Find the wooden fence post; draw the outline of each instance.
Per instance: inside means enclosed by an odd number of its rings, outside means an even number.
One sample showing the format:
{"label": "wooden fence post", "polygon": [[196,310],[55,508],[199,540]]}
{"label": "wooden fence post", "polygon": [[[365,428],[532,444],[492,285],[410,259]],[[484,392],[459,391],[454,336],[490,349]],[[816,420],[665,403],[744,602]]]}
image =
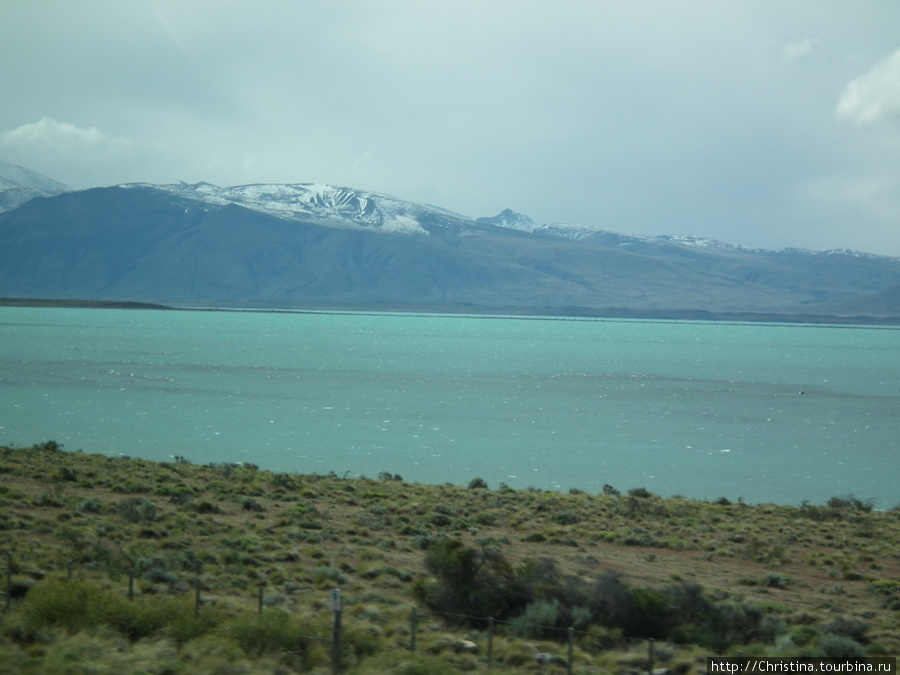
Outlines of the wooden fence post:
{"label": "wooden fence post", "polygon": [[494,618],[490,617],[488,621],[488,637],[487,658],[487,662],[488,670],[491,670],[492,666],[493,637],[494,623]]}
{"label": "wooden fence post", "polygon": [[201,582],[199,578],[195,578],[195,617],[199,617],[201,602]]}
{"label": "wooden fence post", "polygon": [[568,647],[567,670],[567,675],[572,675],[573,646],[574,640],[574,627],[569,627],[567,631],[568,635]]}
{"label": "wooden fence post", "polygon": [[654,645],[654,641],[651,637],[648,641],[648,664],[647,671],[648,675],[652,675],[654,663],[654,651],[653,649]]}
{"label": "wooden fence post", "polygon": [[7,551],[7,563],[6,586],[6,608],[7,612],[11,608],[12,588],[12,553]]}
{"label": "wooden fence post", "polygon": [[341,632],[342,603],[340,589],[332,589],[330,597],[330,604],[333,615],[333,622],[331,648],[331,667],[333,675],[339,675],[340,672]]}
{"label": "wooden fence post", "polygon": [[258,611],[260,615],[263,613],[264,597],[264,583],[260,583],[258,590]]}
{"label": "wooden fence post", "polygon": [[134,568],[129,569],[129,576],[128,597],[129,600],[133,600],[134,594]]}
{"label": "wooden fence post", "polygon": [[411,612],[410,619],[410,633],[411,631],[410,647],[409,648],[411,652],[416,652],[416,643],[417,621],[417,608],[413,607]]}

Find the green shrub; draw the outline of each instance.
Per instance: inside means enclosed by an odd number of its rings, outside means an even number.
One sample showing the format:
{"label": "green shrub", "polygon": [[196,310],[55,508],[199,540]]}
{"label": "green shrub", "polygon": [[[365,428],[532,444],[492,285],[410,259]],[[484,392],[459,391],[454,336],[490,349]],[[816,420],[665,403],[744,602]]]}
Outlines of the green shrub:
{"label": "green shrub", "polygon": [[53,478],[55,481],[66,482],[77,482],[78,479],[77,472],[69,467],[62,466],[58,471]]}
{"label": "green shrub", "polygon": [[329,584],[329,583],[338,586],[346,585],[349,581],[349,577],[340,570],[330,565],[318,566],[314,571],[314,578],[317,585],[322,586]]}
{"label": "green shrub", "polygon": [[868,513],[874,509],[874,500],[861,501],[852,495],[842,497],[831,497],[824,506],[811,505],[806,501],[801,502],[800,514],[813,520],[820,521],[845,519],[849,514]]}
{"label": "green shrub", "polygon": [[809,644],[819,636],[818,632],[812,626],[805,625],[794,626],[790,631],[790,638],[794,644],[800,647],[804,647]]}
{"label": "green shrub", "polygon": [[866,652],[864,647],[850,637],[841,635],[831,634],[822,637],[818,646],[819,650],[823,656],[835,658],[858,658],[866,656]]}
{"label": "green shrub", "polygon": [[479,548],[466,547],[460,540],[447,538],[438,541],[428,548],[425,563],[428,570],[435,578],[430,582],[419,580],[413,588],[416,598],[434,610],[473,617],[504,619],[515,614],[529,601],[511,567],[499,551],[484,544]]}
{"label": "green shrub", "polygon": [[132,641],[157,635],[176,626],[181,626],[175,634],[185,636],[204,632],[207,626],[214,624],[215,620],[210,616],[200,623],[195,622],[193,604],[186,598],[145,598],[129,601],[125,595],[101,587],[91,582],[73,579],[67,582],[60,580],[49,580],[33,588],[26,598],[24,605],[26,623],[32,631],[55,626],[72,633],[88,628],[106,626],[113,628]]}
{"label": "green shrub", "polygon": [[597,577],[588,590],[588,606],[595,620],[602,625],[612,628],[614,627],[623,628],[631,623],[634,612],[634,599],[631,591],[622,580],[622,574],[612,571],[608,571]]}
{"label": "green shrub", "polygon": [[867,643],[866,633],[869,627],[869,623],[865,619],[851,617],[839,616],[821,628],[824,634],[832,634],[852,638],[855,642]]}
{"label": "green shrub", "polygon": [[45,442],[34,446],[35,449],[40,451],[47,452],[59,452],[63,449],[63,444],[59,443],[54,440],[49,440]]}
{"label": "green shrub", "polygon": [[437,527],[447,527],[452,523],[452,519],[447,515],[441,513],[437,513],[432,516],[430,520],[433,525]]}
{"label": "green shrub", "polygon": [[849,511],[872,512],[874,505],[874,501],[870,499],[865,501],[860,500],[851,494],[844,497],[831,497],[827,503],[828,508],[838,511]]}
{"label": "green shrub", "polygon": [[777,573],[767,573],[763,580],[763,585],[770,588],[786,588],[791,582],[790,577]]}
{"label": "green shrub", "polygon": [[203,500],[199,502],[190,502],[185,506],[185,510],[195,513],[203,515],[220,514],[224,513],[222,509],[208,500]]}
{"label": "green shrub", "polygon": [[258,503],[255,499],[247,497],[243,499],[241,503],[242,509],[246,511],[257,512],[262,512],[266,511],[266,508]]}
{"label": "green shrub", "polygon": [[286,663],[298,668],[305,668],[305,657],[309,649],[310,638],[299,624],[286,612],[275,609],[268,609],[261,614],[251,613],[243,613],[225,625],[222,630],[224,634],[236,643],[248,656],[257,657],[266,654],[277,656]]}
{"label": "green shrub", "polygon": [[624,544],[629,545],[649,547],[654,547],[659,546],[659,541],[650,531],[642,527],[633,527],[623,540]]}
{"label": "green shrub", "polygon": [[510,620],[507,626],[507,634],[513,637],[529,639],[538,639],[550,637],[558,637],[556,629],[561,612],[559,600],[538,600],[527,605],[523,613]]}
{"label": "green shrub", "polygon": [[79,513],[102,513],[102,505],[97,499],[91,498],[83,498],[74,506]]}
{"label": "green shrub", "polygon": [[553,514],[553,520],[560,524],[567,525],[577,524],[584,520],[583,516],[576,512],[569,510],[562,510]]}
{"label": "green shrub", "polygon": [[58,626],[73,633],[86,625],[90,602],[98,600],[102,594],[107,593],[94,584],[76,580],[67,584],[59,580],[49,580],[31,589],[27,596],[24,609],[27,623],[31,626]]}
{"label": "green shrub", "polygon": [[547,538],[543,533],[539,532],[535,532],[528,535],[522,539],[522,541],[532,543],[538,543],[545,542]]}
{"label": "green shrub", "polygon": [[474,515],[473,520],[477,525],[485,526],[489,526],[494,524],[498,517],[496,513],[489,512],[485,511],[480,511]]}
{"label": "green shrub", "polygon": [[133,523],[150,523],[155,521],[157,517],[157,511],[155,505],[151,502],[143,498],[137,497],[121,500],[115,507],[115,512],[128,522]]}

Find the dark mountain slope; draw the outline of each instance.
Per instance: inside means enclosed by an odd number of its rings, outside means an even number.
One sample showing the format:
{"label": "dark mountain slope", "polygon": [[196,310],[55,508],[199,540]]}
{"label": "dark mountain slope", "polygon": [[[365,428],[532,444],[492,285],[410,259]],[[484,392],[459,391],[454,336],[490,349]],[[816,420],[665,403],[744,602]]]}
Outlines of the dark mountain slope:
{"label": "dark mountain slope", "polygon": [[900,260],[841,252],[759,251],[721,245],[700,246],[664,238],[637,238],[593,230],[575,237],[560,236],[545,229],[524,232],[485,218],[478,222],[438,209],[404,202],[391,197],[326,186],[249,186],[225,189],[201,184],[170,186],[133,185],[71,192],[32,201],[0,215],[0,297],[132,301],[195,305],[292,307],[325,305],[582,313],[657,316],[710,316],[717,314],[859,315],[854,299],[879,293],[900,283]]}
{"label": "dark mountain slope", "polygon": [[853,297],[852,299],[828,304],[825,309],[831,313],[839,315],[859,315],[877,317],[900,317],[900,283],[879,292],[871,294]]}
{"label": "dark mountain slope", "polygon": [[234,205],[218,206],[180,198],[149,188],[105,188],[63,195],[52,202],[40,199],[0,218],[0,288],[4,296],[124,299],[187,303],[269,303],[276,305],[310,302],[447,302],[506,303],[510,299],[504,290],[529,284],[530,272],[491,254],[467,254],[454,245],[454,239],[440,240],[348,227],[335,228],[280,219]]}

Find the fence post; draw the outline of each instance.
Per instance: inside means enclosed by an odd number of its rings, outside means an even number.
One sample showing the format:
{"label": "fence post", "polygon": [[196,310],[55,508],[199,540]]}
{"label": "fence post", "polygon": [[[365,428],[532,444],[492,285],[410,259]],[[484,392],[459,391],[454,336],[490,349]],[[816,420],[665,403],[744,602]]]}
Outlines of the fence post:
{"label": "fence post", "polygon": [[195,578],[195,617],[198,617],[199,615],[201,603],[201,582],[199,578]]}
{"label": "fence post", "polygon": [[134,568],[129,569],[129,576],[128,597],[129,600],[133,600],[134,594]]}
{"label": "fence post", "polygon": [[263,614],[264,594],[264,583],[260,583],[258,587],[258,610],[259,614]]}
{"label": "fence post", "polygon": [[413,607],[411,611],[410,620],[410,630],[411,634],[410,645],[410,651],[415,653],[416,649],[416,643],[417,621],[417,608]]}
{"label": "fence post", "polygon": [[338,675],[340,672],[340,654],[342,603],[340,589],[332,589],[330,597],[330,604],[333,615],[333,623],[331,649],[331,667],[333,675]]}
{"label": "fence post", "polygon": [[6,586],[6,608],[7,612],[11,608],[12,588],[12,553],[7,551],[7,563]]}
{"label": "fence post", "polygon": [[567,670],[567,675],[572,675],[573,646],[574,640],[574,627],[569,627],[567,631],[568,635],[568,647]]}
{"label": "fence post", "polygon": [[652,675],[654,662],[654,651],[653,649],[654,645],[654,641],[651,637],[648,641],[648,664],[647,671],[648,675]]}
{"label": "fence post", "polygon": [[491,670],[492,666],[493,635],[494,625],[494,618],[490,617],[488,621],[488,637],[487,658],[487,662],[488,670]]}

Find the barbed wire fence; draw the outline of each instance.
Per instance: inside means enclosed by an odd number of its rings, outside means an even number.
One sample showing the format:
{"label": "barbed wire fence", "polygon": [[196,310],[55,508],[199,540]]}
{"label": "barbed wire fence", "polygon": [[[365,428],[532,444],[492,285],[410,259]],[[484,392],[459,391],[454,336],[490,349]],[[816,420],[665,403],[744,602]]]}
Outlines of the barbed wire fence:
{"label": "barbed wire fence", "polygon": [[[470,653],[484,657],[488,671],[499,664],[494,654],[494,638],[501,634],[498,630],[513,623],[492,618],[444,612],[412,606],[408,620],[408,640],[404,648],[415,654],[419,649],[420,622],[429,618],[441,621],[443,631],[452,633],[461,624],[485,626],[484,630],[477,631],[481,644],[471,639],[460,639],[444,646],[458,653]],[[300,636],[306,639],[328,644],[332,673],[338,675],[342,672],[344,596],[339,588],[329,589],[327,603],[315,602],[319,605],[326,604],[331,616],[331,631],[323,629],[325,622],[317,624],[302,621],[295,617],[295,624],[302,629]],[[540,635],[557,635],[559,640],[550,640],[565,647],[566,657],[534,650],[532,656],[540,666],[557,666],[564,669],[568,675],[572,673],[574,649],[578,641],[592,635],[587,631],[535,623],[526,624]],[[203,597],[203,581],[196,576],[185,588],[156,589],[154,593],[162,592],[183,596],[193,595],[195,617],[199,617],[203,605],[216,603],[221,595]],[[4,606],[7,613],[11,610],[13,601],[25,599],[29,586],[14,584],[15,565],[12,551],[6,553]],[[103,573],[114,580],[127,576],[127,584],[121,591],[130,602],[135,600],[135,582],[139,572],[133,566],[127,569],[90,565],[89,571]],[[658,661],[657,646],[652,638],[644,639],[617,637],[616,641],[633,649],[646,649],[646,659],[642,659],[648,675],[652,675]],[[262,615],[266,609],[265,594],[266,583],[260,581],[253,596],[258,614]],[[52,570],[67,582],[72,580],[76,565],[70,561],[63,570]],[[232,593],[228,596],[246,600],[250,598]],[[466,638],[474,637],[470,631]],[[597,651],[604,651],[603,647],[597,647]]]}

